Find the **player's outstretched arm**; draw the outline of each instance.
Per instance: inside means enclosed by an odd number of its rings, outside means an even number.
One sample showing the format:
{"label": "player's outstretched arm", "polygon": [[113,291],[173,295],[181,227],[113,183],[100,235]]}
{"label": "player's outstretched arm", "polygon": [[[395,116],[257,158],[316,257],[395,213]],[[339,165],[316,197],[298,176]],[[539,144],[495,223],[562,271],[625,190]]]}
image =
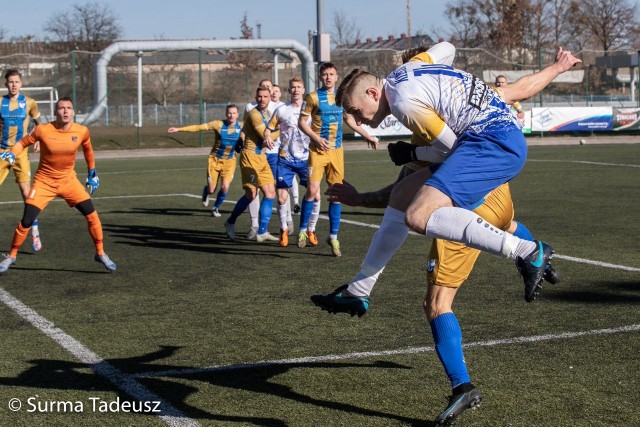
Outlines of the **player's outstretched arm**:
{"label": "player's outstretched arm", "polygon": [[577,64],[583,61],[573,56],[570,51],[565,51],[560,47],[556,56],[556,61],[551,65],[536,73],[523,77],[503,88],[504,99],[507,104],[512,104],[515,102],[527,99],[537,94],[556,78],[559,75],[571,69]]}
{"label": "player's outstretched arm", "polygon": [[345,122],[354,130],[360,134],[366,140],[369,147],[376,150],[378,146],[378,138],[369,134],[365,129],[358,125],[352,115],[345,112],[344,117]]}

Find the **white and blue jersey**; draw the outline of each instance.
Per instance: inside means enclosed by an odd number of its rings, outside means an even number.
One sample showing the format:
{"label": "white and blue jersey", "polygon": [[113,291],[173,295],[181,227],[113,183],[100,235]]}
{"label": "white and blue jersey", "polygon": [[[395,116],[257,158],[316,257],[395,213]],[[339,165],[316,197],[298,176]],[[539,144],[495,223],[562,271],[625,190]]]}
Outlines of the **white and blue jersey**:
{"label": "white and blue jersey", "polygon": [[442,136],[448,128],[454,133],[456,139],[442,165],[433,168],[435,172],[426,184],[434,187],[445,193],[460,207],[471,209],[481,202],[485,196],[500,185],[514,178],[524,165],[527,149],[520,123],[496,91],[476,77],[466,72],[446,65],[417,62],[408,62],[389,74],[384,84],[385,93],[392,114],[413,132],[414,136],[428,144]]}
{"label": "white and blue jersey", "polygon": [[[309,149],[310,139],[298,126],[301,109],[302,108],[291,103],[287,103],[277,108],[269,124],[270,129],[274,129],[277,125],[280,130],[280,139],[281,143],[276,176],[276,184],[278,188],[288,188],[292,186],[294,175],[300,176],[300,184],[306,186],[307,178],[307,162],[309,155]],[[307,123],[311,123],[310,116]]]}

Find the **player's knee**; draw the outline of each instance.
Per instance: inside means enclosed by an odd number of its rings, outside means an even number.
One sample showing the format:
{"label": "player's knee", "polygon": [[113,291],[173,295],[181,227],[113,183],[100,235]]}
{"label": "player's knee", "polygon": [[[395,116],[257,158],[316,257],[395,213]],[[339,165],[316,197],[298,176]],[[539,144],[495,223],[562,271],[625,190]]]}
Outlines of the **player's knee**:
{"label": "player's knee", "polygon": [[406,212],[405,217],[405,223],[409,228],[418,233],[424,234],[426,226],[428,220],[428,216],[424,215],[419,208],[413,206],[409,206]]}

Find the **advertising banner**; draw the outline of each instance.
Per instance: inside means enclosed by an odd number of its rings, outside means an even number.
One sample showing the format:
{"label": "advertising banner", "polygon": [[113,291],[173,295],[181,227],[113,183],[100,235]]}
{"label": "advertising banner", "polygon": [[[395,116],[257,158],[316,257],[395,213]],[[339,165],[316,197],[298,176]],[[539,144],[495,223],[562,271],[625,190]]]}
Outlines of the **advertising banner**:
{"label": "advertising banner", "polygon": [[543,108],[539,107],[532,110],[532,131],[556,132],[565,131],[607,131],[612,129],[613,115],[612,107],[559,107]]}
{"label": "advertising banner", "polygon": [[613,108],[613,130],[617,131],[624,130],[640,130],[640,108]]}
{"label": "advertising banner", "polygon": [[[404,136],[412,134],[410,130],[408,129],[392,115],[388,115],[380,124],[377,128],[373,129],[366,125],[361,126],[371,135],[381,137],[394,136]],[[356,133],[356,136],[360,136],[360,135]]]}

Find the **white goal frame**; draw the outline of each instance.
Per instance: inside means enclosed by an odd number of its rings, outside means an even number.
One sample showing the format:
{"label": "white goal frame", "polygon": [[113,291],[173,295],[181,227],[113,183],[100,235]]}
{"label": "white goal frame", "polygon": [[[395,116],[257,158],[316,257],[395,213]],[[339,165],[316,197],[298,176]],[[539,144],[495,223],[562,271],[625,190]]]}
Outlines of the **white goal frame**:
{"label": "white goal frame", "polygon": [[[52,87],[24,87],[19,90],[20,92],[34,99],[39,106],[39,110],[41,105],[49,105],[49,115],[44,114],[47,119],[47,121],[52,120],[55,114],[55,104],[58,99],[58,92],[56,88]],[[0,88],[0,96],[4,96],[9,90],[5,88]],[[44,113],[42,110],[40,114]]]}

